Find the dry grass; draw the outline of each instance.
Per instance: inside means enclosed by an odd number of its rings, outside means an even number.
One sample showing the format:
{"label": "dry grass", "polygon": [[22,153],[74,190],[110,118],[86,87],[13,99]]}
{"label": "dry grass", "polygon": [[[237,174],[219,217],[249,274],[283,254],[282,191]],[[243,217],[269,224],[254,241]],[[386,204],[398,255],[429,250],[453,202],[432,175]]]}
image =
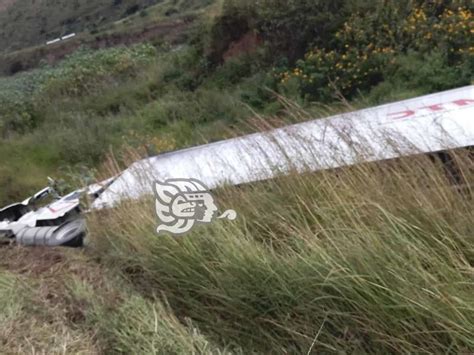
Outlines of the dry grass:
{"label": "dry grass", "polygon": [[93,333],[86,332],[77,326],[83,319],[83,305],[74,303],[69,296],[65,280],[75,276],[85,278],[87,274],[91,282],[93,277],[97,278],[99,274],[91,265],[77,259],[73,262],[68,257],[68,253],[58,250],[37,248],[31,249],[12,247],[5,247],[1,249],[2,255],[0,278],[0,300],[1,308],[0,317],[2,324],[0,335],[0,348],[2,353],[9,354],[19,353],[30,354],[59,354],[72,353],[95,354],[99,353],[99,347]]}
{"label": "dry grass", "polygon": [[120,278],[113,275],[89,255],[87,250],[83,252],[77,250],[5,247],[2,251],[0,278],[0,320],[2,324],[0,331],[0,350],[2,354],[47,354],[160,353],[164,354],[221,353],[204,338],[190,321],[185,325],[181,324],[165,304],[144,298],[135,292]]}

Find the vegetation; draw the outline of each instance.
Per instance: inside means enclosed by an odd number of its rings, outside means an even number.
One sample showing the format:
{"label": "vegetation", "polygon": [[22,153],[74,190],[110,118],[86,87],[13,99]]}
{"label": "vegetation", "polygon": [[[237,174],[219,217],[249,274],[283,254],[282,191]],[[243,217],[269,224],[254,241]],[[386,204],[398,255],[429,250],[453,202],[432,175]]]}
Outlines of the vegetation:
{"label": "vegetation", "polygon": [[[364,165],[336,172],[296,175],[238,188],[226,188],[217,192],[220,206],[237,209],[240,219],[198,228],[185,238],[157,237],[152,200],[137,201],[89,216],[90,242],[84,252],[3,247],[0,265],[1,352],[64,353],[291,353],[470,353],[474,351],[473,255],[472,157],[461,151],[454,156],[465,184],[456,188],[436,158],[418,157],[389,163]],[[21,43],[36,43],[41,37],[68,30],[95,29],[84,35],[99,36],[140,29],[173,18],[179,23],[194,22],[176,46],[157,35],[150,42],[95,50],[85,45],[55,65],[47,64],[0,79],[0,206],[21,199],[44,185],[47,174],[62,179],[67,190],[114,173],[136,159],[280,124],[471,84],[474,72],[472,3],[468,1],[397,1],[293,0],[162,1],[151,7],[126,10],[138,4],[126,1],[68,4],[68,12],[54,11],[44,34],[26,29],[21,38],[9,35],[16,25],[14,15],[27,3],[20,0],[6,10],[0,6],[0,40],[5,52]],[[78,18],[69,25],[59,25],[64,16]],[[49,3],[37,1],[31,9],[49,8]],[[115,9],[104,20],[99,18],[111,5]]]}
{"label": "vegetation", "polygon": [[1,349],[3,353],[43,353],[54,354],[75,353],[98,354],[106,352],[121,353],[171,353],[180,354],[197,352],[208,353],[217,349],[189,321],[187,325],[182,325],[164,304],[148,300],[134,291],[131,287],[105,270],[100,268],[76,251],[72,252],[37,249],[32,251],[18,249],[6,250],[1,251],[9,259],[1,264],[3,269],[0,273],[1,314],[2,328],[0,332]]}
{"label": "vegetation", "polygon": [[94,29],[133,14],[149,6],[162,1],[154,0],[113,0],[109,1],[101,0],[92,3],[86,0],[76,0],[72,2],[65,0],[55,1],[5,0],[0,5],[0,52],[6,52],[44,43],[49,40],[71,33]]}
{"label": "vegetation", "polygon": [[[226,137],[231,127],[245,130],[254,111],[268,115],[284,115],[284,110],[271,92],[277,92],[293,99],[310,110],[313,102],[333,103],[343,96],[360,106],[461,86],[471,82],[474,63],[471,44],[466,40],[472,30],[472,14],[466,4],[456,3],[434,7],[421,2],[400,13],[398,3],[382,7],[363,3],[358,5],[323,1],[314,6],[305,1],[287,2],[269,1],[257,4],[243,1],[225,1],[219,13],[219,4],[211,4],[186,44],[177,50],[159,41],[153,46],[147,44],[98,50],[83,48],[55,66],[46,65],[31,71],[0,79],[0,151],[5,158],[0,179],[5,188],[0,193],[1,204],[20,198],[43,185],[43,176],[50,174],[66,179],[80,170],[95,168],[112,148],[118,155],[127,147],[140,148],[143,156]],[[233,46],[249,33],[256,33],[253,47],[232,52]],[[167,7],[165,3],[152,7],[154,16],[163,16]],[[371,12],[371,21],[360,21],[357,14],[362,11]],[[195,4],[198,12],[207,4],[200,1]],[[180,2],[175,5],[179,14],[186,5]],[[335,12],[333,6],[342,9]]]}
{"label": "vegetation", "polygon": [[[236,208],[240,217],[235,223],[223,222],[199,228],[182,239],[156,236],[156,219],[152,210],[152,201],[124,205],[103,215],[90,217],[94,249],[106,264],[115,266],[140,293],[163,300],[181,317],[190,317],[203,333],[223,346],[235,345],[245,353],[267,353],[276,350],[286,353],[469,353],[474,347],[471,335],[474,329],[474,317],[472,264],[474,259],[471,221],[473,214],[470,187],[462,192],[452,187],[441,165],[424,157],[391,164],[360,166],[344,172],[327,172],[302,176],[293,176],[240,189],[220,190],[220,206]],[[469,159],[464,153],[456,156],[468,182],[472,183],[472,170],[467,170]]]}
{"label": "vegetation", "polygon": [[[285,177],[240,188],[228,188],[217,191],[219,207],[236,209],[240,217],[234,222],[220,222],[194,229],[187,237],[156,236],[156,218],[150,200],[126,203],[115,209],[89,215],[90,241],[84,252],[70,251],[8,249],[1,265],[9,271],[1,275],[4,349],[12,351],[27,351],[23,339],[27,339],[31,349],[53,353],[66,349],[70,352],[113,353],[268,353],[277,349],[284,353],[470,353],[474,347],[471,334],[474,330],[473,277],[472,189],[473,173],[468,151],[453,154],[466,185],[454,186],[440,161],[423,156],[382,164],[361,165],[342,171],[331,171]],[[15,329],[14,324],[26,325]]]}
{"label": "vegetation", "polygon": [[470,74],[474,69],[474,47],[464,39],[472,35],[473,16],[467,7],[449,8],[432,8],[425,3],[417,7],[409,8],[402,18],[398,8],[385,7],[379,8],[367,18],[362,19],[361,13],[355,12],[335,34],[335,39],[328,48],[317,47],[307,52],[304,58],[298,61],[293,71],[284,71],[276,74],[284,87],[291,80],[296,80],[301,95],[307,95],[312,99],[322,100],[330,98],[335,86],[344,96],[348,97],[381,83],[385,85],[389,82],[408,89],[420,89],[424,91],[440,91],[455,86],[462,86],[469,82]]}

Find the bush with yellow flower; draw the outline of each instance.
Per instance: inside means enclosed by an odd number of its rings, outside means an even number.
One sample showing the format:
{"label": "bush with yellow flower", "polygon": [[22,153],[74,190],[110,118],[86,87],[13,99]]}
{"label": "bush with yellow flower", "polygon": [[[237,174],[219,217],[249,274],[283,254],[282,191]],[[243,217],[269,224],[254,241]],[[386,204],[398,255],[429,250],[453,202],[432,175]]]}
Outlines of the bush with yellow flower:
{"label": "bush with yellow flower", "polygon": [[[446,77],[453,78],[453,82],[446,82],[446,87],[455,86],[470,79],[466,77],[466,73],[472,73],[474,68],[474,48],[472,39],[474,34],[474,18],[472,9],[467,6],[457,6],[457,1],[440,2],[424,1],[413,2],[413,6],[404,9],[394,1],[379,6],[371,13],[353,13],[335,34],[333,43],[325,48],[317,47],[308,51],[303,59],[299,60],[292,69],[281,68],[274,73],[274,77],[281,89],[296,81],[303,96],[323,101],[331,99],[336,91],[349,98],[358,92],[367,90],[395,74],[406,61],[400,59],[408,55],[421,61],[433,54],[437,58],[441,56],[440,69],[450,71]],[[428,86],[427,90],[437,90]]]}

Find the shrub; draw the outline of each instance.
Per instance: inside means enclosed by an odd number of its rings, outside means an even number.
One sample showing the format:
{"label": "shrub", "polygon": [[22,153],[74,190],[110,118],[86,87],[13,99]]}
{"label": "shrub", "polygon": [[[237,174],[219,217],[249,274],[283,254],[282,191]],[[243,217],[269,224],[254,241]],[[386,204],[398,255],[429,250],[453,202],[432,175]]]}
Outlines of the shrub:
{"label": "shrub", "polygon": [[100,51],[93,52],[85,50],[76,52],[61,63],[61,65],[51,71],[49,79],[44,84],[42,90],[45,94],[54,96],[56,95],[75,96],[89,94],[95,90],[98,86],[103,86],[104,82],[113,81],[136,74],[139,69],[143,66],[149,64],[156,55],[155,48],[149,45],[142,44],[130,48],[118,47]]}
{"label": "shrub", "polygon": [[449,54],[438,50],[435,50],[424,54],[417,52],[410,52],[405,55],[398,56],[392,66],[389,67],[384,70],[384,76],[389,82],[402,84],[407,88],[414,89],[418,89],[425,93],[441,91],[469,84],[471,79],[474,67],[473,68],[474,61],[468,59],[456,65],[450,65],[449,60]]}
{"label": "shrub", "polygon": [[[329,46],[323,47],[319,46],[305,54],[304,60],[299,60],[293,70],[288,70],[284,67],[276,68],[275,77],[282,85],[286,85],[292,78],[298,82],[301,95],[326,102],[331,99],[331,94],[335,88],[348,98],[360,91],[366,91],[383,80],[392,80],[393,73],[397,72],[407,80],[410,87],[420,86],[427,92],[455,87],[469,82],[474,66],[473,55],[474,47],[466,40],[471,34],[473,16],[468,7],[458,7],[454,9],[446,6],[433,7],[427,2],[402,8],[396,3],[392,2],[381,6],[374,5],[373,11],[365,16],[356,11],[335,34],[335,41]],[[408,61],[412,61],[413,65],[409,68]],[[419,70],[413,70],[417,64]]]}
{"label": "shrub", "polygon": [[291,62],[302,57],[305,52],[311,44],[316,46],[327,47],[331,42],[332,37],[344,20],[344,0],[294,0],[290,1],[280,0],[266,0],[258,2],[256,6],[257,28],[269,47],[271,55],[282,55],[289,58]]}
{"label": "shrub", "polygon": [[36,136],[41,141],[37,142],[38,145],[47,144],[51,146],[54,150],[58,152],[60,161],[67,164],[74,164],[81,163],[94,165],[98,163],[100,159],[111,143],[115,135],[113,134],[114,122],[109,119],[95,120],[89,119],[86,115],[82,114],[71,114],[62,116],[64,126],[59,129],[53,130],[54,134],[45,135],[44,131]]}
{"label": "shrub", "polygon": [[157,54],[153,46],[147,45],[139,45],[129,48],[115,48],[93,52],[86,50],[79,51],[70,56],[55,67],[48,66],[7,78],[0,78],[0,116],[2,135],[6,136],[13,133],[24,133],[29,132],[38,127],[45,118],[45,111],[51,101],[57,102],[59,98],[73,98],[93,93],[113,82],[124,81],[138,74],[144,66],[151,64]]}
{"label": "shrub", "polygon": [[251,55],[247,54],[236,57],[228,59],[225,63],[218,67],[214,73],[212,74],[211,81],[216,84],[221,88],[224,88],[236,84],[240,82],[245,78],[250,76],[258,72],[259,68],[259,60],[258,55]]}
{"label": "shrub", "polygon": [[273,62],[280,57],[287,57],[293,62],[297,59],[302,57],[309,44],[328,45],[334,33],[343,21],[345,15],[343,11],[344,0],[329,1],[325,0],[294,0],[290,1],[282,0],[266,0],[257,2],[246,0],[225,0],[223,8],[223,14],[217,21],[213,28],[212,35],[213,40],[211,44],[212,53],[211,57],[214,63],[218,63],[231,42],[237,40],[250,31],[256,31],[265,42],[268,49],[269,60]]}
{"label": "shrub", "polygon": [[38,70],[33,72],[21,73],[14,77],[10,77],[0,78],[0,121],[2,130],[1,135],[5,137],[15,133],[25,133],[30,131],[39,125],[42,119],[41,115],[35,108],[35,103],[34,96],[46,79],[47,75],[43,72]]}

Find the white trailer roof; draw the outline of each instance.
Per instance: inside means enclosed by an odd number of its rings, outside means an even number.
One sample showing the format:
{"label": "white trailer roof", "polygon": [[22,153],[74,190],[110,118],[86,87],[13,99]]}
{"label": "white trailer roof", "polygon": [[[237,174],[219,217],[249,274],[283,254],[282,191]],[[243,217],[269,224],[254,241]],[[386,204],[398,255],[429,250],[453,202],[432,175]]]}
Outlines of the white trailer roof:
{"label": "white trailer roof", "polygon": [[234,185],[268,179],[292,170],[303,171],[314,171],[340,167],[365,162],[376,161],[418,154],[465,147],[474,145],[474,85],[461,88],[325,118],[288,126],[267,132],[254,134],[163,154],[134,163],[93,203],[93,208],[111,207],[124,199],[136,199],[152,192],[152,181],[157,180],[162,181],[171,178],[194,178],[200,180],[211,189],[224,184]]}

